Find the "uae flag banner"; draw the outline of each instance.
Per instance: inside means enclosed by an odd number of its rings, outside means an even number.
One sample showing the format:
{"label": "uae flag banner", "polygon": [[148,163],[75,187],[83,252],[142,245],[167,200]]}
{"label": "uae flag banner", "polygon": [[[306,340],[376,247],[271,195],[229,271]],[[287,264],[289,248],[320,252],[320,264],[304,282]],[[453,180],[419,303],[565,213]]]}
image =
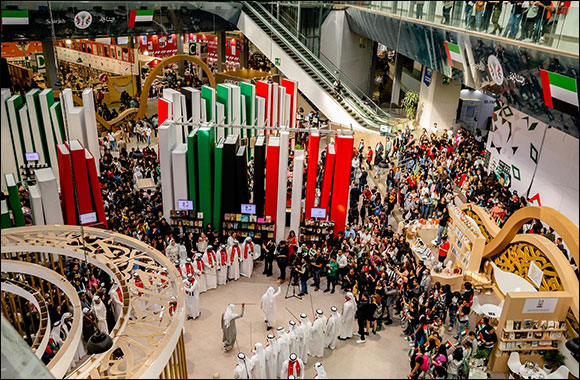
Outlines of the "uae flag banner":
{"label": "uae flag banner", "polygon": [[578,117],[579,113],[579,105],[577,87],[577,82],[575,78],[566,76],[556,73],[540,69],[540,72],[545,105],[549,107],[574,116]]}
{"label": "uae flag banner", "polygon": [[154,10],[131,10],[130,12],[128,26],[131,27],[147,25],[153,21]]}
{"label": "uae flag banner", "polygon": [[6,25],[29,25],[29,10],[1,10],[1,23],[2,29]]}
{"label": "uae flag banner", "polygon": [[461,70],[465,69],[464,68],[464,63],[462,55],[459,46],[450,42],[445,41],[445,47],[449,65],[454,68]]}

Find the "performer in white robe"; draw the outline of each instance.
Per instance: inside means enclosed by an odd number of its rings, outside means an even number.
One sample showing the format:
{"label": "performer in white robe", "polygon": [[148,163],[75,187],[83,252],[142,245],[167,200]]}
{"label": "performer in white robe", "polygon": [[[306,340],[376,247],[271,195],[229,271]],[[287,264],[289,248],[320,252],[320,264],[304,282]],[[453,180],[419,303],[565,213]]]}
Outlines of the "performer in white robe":
{"label": "performer in white robe", "polygon": [[[62,315],[60,327],[61,331],[61,336],[63,343],[67,338],[69,333],[72,326],[72,313],[67,312]],[[81,340],[73,358],[72,364],[77,362],[87,354],[83,344],[82,340]]]}
{"label": "performer in white robe", "polygon": [[247,360],[244,354],[240,352],[238,355],[238,362],[234,370],[233,378],[236,379],[250,379],[250,373]]}
{"label": "performer in white robe", "polygon": [[291,354],[293,352],[298,354],[300,351],[300,338],[298,334],[298,328],[295,321],[291,320],[289,322],[289,329],[288,333],[290,344],[290,350]]}
{"label": "performer in white robe", "polygon": [[227,280],[227,276],[228,268],[230,264],[228,258],[228,253],[225,245],[222,244],[219,249],[217,254],[216,267],[216,273],[217,285],[224,285]]}
{"label": "performer in white robe", "polygon": [[169,245],[165,248],[165,254],[172,262],[179,259],[180,258],[179,251],[179,247],[176,243],[173,237],[170,241]]}
{"label": "performer in white robe", "polygon": [[242,249],[240,265],[240,275],[246,277],[250,278],[253,270],[253,257],[254,245],[252,241],[251,237],[247,237],[244,242]]}
{"label": "performer in white robe", "polygon": [[266,372],[266,365],[265,352],[262,344],[258,342],[259,343],[255,343],[254,355],[251,357],[249,365],[250,369],[250,374],[252,379],[267,379]]}
{"label": "performer in white robe", "polygon": [[267,330],[272,329],[272,325],[276,323],[276,298],[281,292],[281,287],[279,286],[277,292],[274,292],[274,287],[269,287],[266,292],[261,299],[261,308],[263,311],[265,316],[264,319],[267,326]]}
{"label": "performer in white robe", "polygon": [[105,306],[98,295],[95,295],[92,300],[92,304],[91,309],[97,321],[97,328],[102,332],[108,334],[107,317],[107,311]]}
{"label": "performer in white robe", "polygon": [[182,276],[185,280],[186,279],[188,274],[195,274],[194,264],[191,258],[187,258],[181,265],[181,270]]}
{"label": "performer in white robe", "polygon": [[291,375],[295,379],[305,379],[305,369],[303,361],[297,357],[296,353],[290,353],[289,358],[284,361],[280,372],[280,379],[288,379]]}
{"label": "performer in white robe", "polygon": [[306,364],[308,360],[310,337],[310,333],[312,325],[311,321],[309,319],[306,314],[301,314],[300,317],[301,319],[299,328],[299,335],[301,336],[300,347],[300,351],[299,355]]}
{"label": "performer in white robe", "polygon": [[340,321],[340,315],[337,311],[337,307],[333,306],[331,308],[331,313],[326,322],[326,329],[325,346],[333,350],[335,349],[336,343],[337,338],[339,334],[339,328],[341,324]]}
{"label": "performer in white robe", "polygon": [[181,260],[176,260],[172,262],[179,273],[179,274],[184,280],[186,277],[186,275],[184,275],[184,268],[182,265],[182,263],[186,263],[186,260],[180,261]]}
{"label": "performer in white robe", "polygon": [[114,281],[109,292],[111,306],[115,319],[118,320],[122,314],[123,310],[122,293],[117,283]]}
{"label": "performer in white robe", "polygon": [[326,331],[325,332],[326,324],[326,317],[323,316],[323,311],[317,308],[316,313],[317,314],[312,324],[310,339],[310,346],[309,351],[311,356],[318,357],[323,357],[324,353],[324,347]]}
{"label": "performer in white robe", "polygon": [[278,369],[277,367],[278,373],[282,368],[282,366],[285,359],[286,361],[290,354],[290,342],[289,337],[284,327],[281,326],[277,328],[279,353],[278,358]]}
{"label": "performer in white robe", "polygon": [[278,367],[278,357],[279,349],[277,341],[273,334],[268,334],[267,337],[268,344],[267,344],[265,349],[266,369],[266,373],[267,379],[275,379],[278,375],[277,369]]}
{"label": "performer in white robe", "polygon": [[198,281],[200,293],[204,293],[207,289],[206,274],[205,265],[202,259],[202,254],[198,253],[196,256],[196,260],[193,264],[194,270],[194,276],[195,276],[197,281]]}
{"label": "performer in white robe", "polygon": [[64,339],[63,337],[64,333],[61,330],[61,321],[56,321],[54,323],[50,333],[50,338],[52,338],[55,343],[60,347],[64,343]]}
{"label": "performer in white robe", "polygon": [[238,280],[240,276],[240,266],[241,250],[236,239],[232,244],[232,245],[229,249],[229,259],[230,265],[228,269],[228,279],[232,280]]}
{"label": "performer in white robe", "polygon": [[[137,290],[138,288],[143,289],[144,285],[142,280],[137,272],[133,272],[133,277],[134,283],[136,290],[131,287],[129,287],[129,288],[134,297],[138,298],[135,304],[135,307],[138,307],[143,314],[146,310],[145,305],[146,307],[146,301],[142,298],[143,293]],[[133,314],[132,312],[132,316],[134,316]]]}
{"label": "performer in white robe", "polygon": [[352,293],[348,291],[345,296],[345,301],[341,315],[340,338],[342,340],[348,339],[352,337],[353,333],[354,326],[355,320],[355,315],[357,308],[356,302]]}
{"label": "performer in white robe", "polygon": [[215,253],[213,250],[213,246],[208,245],[203,255],[203,260],[205,267],[205,275],[206,279],[207,289],[217,289],[216,257]]}
{"label": "performer in white robe", "polygon": [[187,319],[196,319],[200,315],[199,300],[199,288],[198,283],[195,279],[194,275],[189,274],[187,279],[183,280],[185,291],[186,296],[187,314]]}
{"label": "performer in white robe", "polygon": [[316,374],[314,377],[314,379],[326,379],[328,378],[326,374],[325,370],[323,366],[320,362],[316,362],[314,367]]}

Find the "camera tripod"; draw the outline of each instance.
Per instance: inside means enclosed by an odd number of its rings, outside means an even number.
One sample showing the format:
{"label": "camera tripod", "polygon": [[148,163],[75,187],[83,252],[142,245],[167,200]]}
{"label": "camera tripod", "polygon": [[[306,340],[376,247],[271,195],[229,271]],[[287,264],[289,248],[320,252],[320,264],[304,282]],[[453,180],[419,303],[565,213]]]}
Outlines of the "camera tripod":
{"label": "camera tripod", "polygon": [[[296,294],[296,288],[300,286],[298,281],[297,274],[293,268],[292,270],[289,277],[289,281],[287,285],[287,291],[286,289],[285,299],[291,298],[294,297],[301,300],[302,296]],[[289,296],[289,290],[291,285],[293,289],[291,296],[290,294]]]}

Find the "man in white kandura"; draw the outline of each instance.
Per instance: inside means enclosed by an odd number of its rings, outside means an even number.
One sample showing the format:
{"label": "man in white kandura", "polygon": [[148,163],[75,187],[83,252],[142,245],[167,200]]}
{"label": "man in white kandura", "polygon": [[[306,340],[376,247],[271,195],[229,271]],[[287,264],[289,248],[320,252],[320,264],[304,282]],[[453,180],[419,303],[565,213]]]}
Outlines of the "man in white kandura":
{"label": "man in white kandura", "polygon": [[206,291],[207,290],[207,286],[205,270],[205,265],[202,259],[202,254],[198,253],[196,256],[196,259],[194,264],[194,276],[195,276],[197,281],[198,281],[200,293],[202,293]]}
{"label": "man in white kandura", "polygon": [[122,293],[117,283],[115,281],[108,292],[110,299],[109,297],[109,302],[112,309],[115,320],[118,320],[121,315],[123,310]]}
{"label": "man in white kandura", "polygon": [[251,237],[248,236],[245,240],[242,249],[240,265],[240,275],[246,277],[250,278],[253,270],[253,263],[254,245],[252,241]]}
{"label": "man in white kandura", "polygon": [[301,359],[297,357],[296,353],[291,353],[288,360],[287,358],[283,363],[282,368],[280,372],[280,379],[288,379],[292,376],[296,379],[302,379],[305,377],[304,370],[305,372],[304,364]]}
{"label": "man in white kandura", "polygon": [[199,290],[198,283],[195,279],[194,275],[188,273],[188,279],[183,280],[185,291],[186,296],[187,314],[187,319],[196,319],[200,315],[199,306]]}
{"label": "man in white kandura", "polygon": [[232,244],[232,245],[229,249],[229,261],[230,265],[228,269],[228,279],[232,280],[238,280],[240,276],[240,266],[241,250],[236,239]]}
{"label": "man in white kandura", "polygon": [[290,352],[300,353],[300,342],[298,334],[298,327],[296,326],[296,322],[290,319],[289,323],[289,327],[288,334],[290,345]]}
{"label": "man in white kandura", "polygon": [[326,331],[325,332],[326,324],[326,317],[323,316],[323,311],[317,308],[316,313],[316,317],[313,322],[311,331],[310,340],[310,346],[309,351],[311,356],[318,357],[323,357],[324,353],[324,347]]}
{"label": "man in white kandura", "polygon": [[328,379],[325,370],[323,366],[320,362],[316,362],[314,367],[316,374],[314,377],[314,379]]}
{"label": "man in white kandura", "polygon": [[284,361],[286,357],[287,359],[290,354],[290,346],[289,337],[284,327],[281,326],[277,328],[279,353],[278,358],[278,371],[281,371]]}
{"label": "man in white kandura", "polygon": [[206,279],[207,289],[217,289],[216,257],[215,253],[213,250],[213,246],[208,245],[203,255],[203,260],[205,268],[206,274]]}
{"label": "man in white kandura", "polygon": [[217,257],[216,273],[217,283],[219,285],[224,285],[227,280],[227,274],[229,265],[228,255],[226,247],[223,243],[220,247]]}
{"label": "man in white kandura", "polygon": [[107,311],[105,306],[98,295],[94,295],[91,308],[94,314],[97,321],[97,326],[99,330],[104,333],[108,334],[107,319]]}
{"label": "man in white kandura", "polygon": [[298,327],[299,334],[301,337],[300,346],[300,350],[299,354],[305,363],[308,361],[310,333],[312,325],[311,321],[309,319],[306,314],[301,314],[300,317],[301,319],[299,329]]}
{"label": "man in white kandura", "polygon": [[179,253],[179,247],[176,243],[173,237],[170,241],[169,245],[166,247],[165,252],[166,257],[168,257],[172,262],[180,258]]}
{"label": "man in white kandura", "polygon": [[[185,279],[187,277],[183,275],[183,274],[181,262],[180,260],[174,260],[173,263],[176,269],[179,273],[180,277],[181,275],[182,279]],[[185,262],[186,262],[186,260],[182,261]]]}
{"label": "man in white kandura", "polygon": [[250,359],[249,364],[250,370],[250,374],[252,379],[267,379],[266,372],[266,365],[265,352],[262,344],[258,342],[259,343],[255,343],[255,349],[253,350],[254,354]]}
{"label": "man in white kandura", "polygon": [[339,339],[343,340],[351,338],[353,334],[354,325],[355,319],[355,315],[357,308],[356,302],[352,293],[348,291],[345,296],[345,301],[341,315],[340,335]]}
{"label": "man in white kandura", "polygon": [[340,315],[337,311],[337,307],[333,306],[331,308],[331,313],[327,320],[326,325],[326,331],[325,346],[333,350],[335,349],[336,342],[339,332],[339,328],[341,324],[340,321]]}
{"label": "man in white kandura", "polygon": [[247,360],[244,354],[240,352],[238,355],[238,362],[234,370],[233,378],[236,379],[250,379],[250,372],[248,366]]}
{"label": "man in white kandura", "polygon": [[[72,313],[66,312],[61,316],[60,331],[60,335],[63,342],[66,341],[72,327],[73,320]],[[73,364],[76,363],[86,355],[87,353],[84,346],[82,339],[79,343],[76,351],[73,358]]]}
{"label": "man in white kandura", "polygon": [[267,379],[275,379],[278,375],[277,368],[278,370],[278,358],[279,350],[277,342],[273,334],[268,334],[267,339],[268,343],[265,349],[266,369],[266,373]]}
{"label": "man in white kandura", "polygon": [[195,271],[192,260],[191,258],[187,258],[181,265],[180,270],[181,273],[183,278],[186,279],[188,274],[195,274]]}
{"label": "man in white kandura", "polygon": [[276,323],[276,298],[281,292],[281,288],[282,287],[278,286],[278,291],[274,292],[274,287],[269,287],[266,292],[261,299],[261,308],[263,311],[265,316],[264,319],[267,326],[267,330],[272,330],[272,325]]}

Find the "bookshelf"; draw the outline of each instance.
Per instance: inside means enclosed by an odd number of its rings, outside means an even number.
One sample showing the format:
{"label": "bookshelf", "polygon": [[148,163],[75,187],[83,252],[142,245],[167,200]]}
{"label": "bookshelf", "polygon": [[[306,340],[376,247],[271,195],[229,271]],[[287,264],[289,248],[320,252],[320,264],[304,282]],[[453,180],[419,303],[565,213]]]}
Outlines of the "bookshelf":
{"label": "bookshelf", "polygon": [[271,217],[267,216],[264,218],[259,218],[255,215],[226,213],[224,215],[224,220],[222,223],[222,233],[225,237],[229,231],[233,230],[237,232],[238,236],[244,239],[249,236],[255,242],[253,243],[261,244],[264,238],[274,239],[275,222],[272,222]]}
{"label": "bookshelf", "polygon": [[203,230],[203,212],[198,212],[182,210],[170,210],[170,224],[173,228],[177,225],[179,220],[181,220],[185,228],[196,234],[200,234]]}
{"label": "bookshelf", "polygon": [[328,236],[332,236],[334,232],[334,221],[321,220],[311,219],[305,219],[300,227],[300,236],[301,242],[308,244],[309,243],[321,243],[325,241]]}
{"label": "bookshelf", "polygon": [[529,360],[541,365],[543,352],[551,350],[559,350],[561,344],[565,343],[567,330],[565,321],[568,309],[572,300],[571,294],[567,292],[508,292],[505,301],[496,331],[498,341],[490,356],[489,366],[492,371],[508,371],[507,362],[511,352],[519,352],[522,362]]}
{"label": "bookshelf", "polygon": [[448,256],[460,270],[461,274],[465,274],[465,272],[478,273],[481,265],[483,251],[486,243],[485,238],[474,221],[461,210],[455,206],[450,205],[449,208],[450,221],[447,234],[450,245]]}

